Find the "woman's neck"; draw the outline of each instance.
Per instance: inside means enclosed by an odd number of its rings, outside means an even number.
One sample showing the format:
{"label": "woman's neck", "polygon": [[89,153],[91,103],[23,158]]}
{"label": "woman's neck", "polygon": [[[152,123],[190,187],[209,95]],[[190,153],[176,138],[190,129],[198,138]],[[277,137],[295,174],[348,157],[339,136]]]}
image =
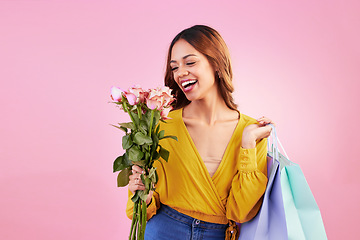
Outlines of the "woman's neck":
{"label": "woman's neck", "polygon": [[238,116],[238,113],[236,111],[229,109],[224,100],[219,94],[205,97],[206,98],[193,101],[188,105],[184,109],[183,113],[183,117],[197,120],[209,125],[214,125],[218,121],[225,121],[233,118]]}

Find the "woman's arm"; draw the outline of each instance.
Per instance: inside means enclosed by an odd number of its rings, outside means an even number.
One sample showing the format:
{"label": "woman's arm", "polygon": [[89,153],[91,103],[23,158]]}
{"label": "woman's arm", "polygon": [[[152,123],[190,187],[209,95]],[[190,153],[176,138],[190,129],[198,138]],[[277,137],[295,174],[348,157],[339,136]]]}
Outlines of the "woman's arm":
{"label": "woman's arm", "polygon": [[269,137],[272,129],[268,124],[272,123],[273,124],[274,124],[271,120],[265,117],[262,117],[258,119],[257,118],[258,124],[253,124],[249,125],[244,129],[242,137],[242,148],[247,149],[255,148],[256,144],[256,141]]}
{"label": "woman's arm", "polygon": [[266,125],[273,122],[265,117],[258,119],[258,124],[251,124],[246,127],[243,132],[239,160],[237,164],[238,173],[233,178],[226,207],[226,215],[228,219],[238,222],[244,222],[248,221],[254,217],[258,211],[261,205],[263,195],[265,191],[267,182],[267,137],[270,135],[271,127]]}

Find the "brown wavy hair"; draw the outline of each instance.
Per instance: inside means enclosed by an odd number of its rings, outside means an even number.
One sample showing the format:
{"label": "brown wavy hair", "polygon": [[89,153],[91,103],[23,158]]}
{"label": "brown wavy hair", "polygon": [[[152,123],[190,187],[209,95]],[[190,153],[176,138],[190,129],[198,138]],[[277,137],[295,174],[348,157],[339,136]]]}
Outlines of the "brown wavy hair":
{"label": "brown wavy hair", "polygon": [[221,35],[213,28],[203,25],[196,25],[182,31],[176,35],[169,46],[165,76],[165,85],[172,89],[176,99],[173,103],[174,110],[184,107],[190,103],[183,92],[175,81],[170,67],[171,53],[174,45],[178,40],[183,39],[195,48],[199,52],[206,56],[213,69],[216,70],[215,79],[222,97],[229,108],[233,110],[237,110],[237,106],[234,102],[232,95],[234,88],[232,82],[233,75],[229,51]]}

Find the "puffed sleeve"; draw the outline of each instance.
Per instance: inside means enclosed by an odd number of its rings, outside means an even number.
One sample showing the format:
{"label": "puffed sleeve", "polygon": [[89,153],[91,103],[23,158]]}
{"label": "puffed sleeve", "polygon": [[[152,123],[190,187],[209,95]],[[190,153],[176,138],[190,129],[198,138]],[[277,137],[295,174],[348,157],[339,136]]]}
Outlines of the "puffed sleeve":
{"label": "puffed sleeve", "polygon": [[[153,216],[155,215],[157,210],[160,206],[159,198],[158,193],[154,192],[150,203],[147,207],[147,220],[148,220]],[[134,202],[131,199],[133,195],[131,191],[129,189],[128,194],[128,199],[126,209],[126,214],[128,217],[128,218],[132,219],[133,213]]]}
{"label": "puffed sleeve", "polygon": [[226,206],[226,215],[228,219],[242,223],[251,220],[257,213],[260,208],[262,201],[262,197],[265,191],[267,182],[267,139],[263,139],[257,143],[256,147],[251,149],[240,149],[240,157],[237,163],[237,168],[238,170],[232,181],[231,187]]}

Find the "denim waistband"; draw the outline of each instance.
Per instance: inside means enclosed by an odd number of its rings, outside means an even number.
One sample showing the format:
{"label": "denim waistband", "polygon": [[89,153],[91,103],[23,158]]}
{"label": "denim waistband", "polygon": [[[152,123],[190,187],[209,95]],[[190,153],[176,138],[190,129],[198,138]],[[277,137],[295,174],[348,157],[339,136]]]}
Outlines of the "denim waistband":
{"label": "denim waistband", "polygon": [[228,228],[229,224],[222,224],[212,223],[193,218],[189,216],[179,212],[176,210],[166,205],[162,204],[158,211],[158,214],[163,213],[174,219],[190,226],[194,226],[202,228],[213,229],[224,229]]}

